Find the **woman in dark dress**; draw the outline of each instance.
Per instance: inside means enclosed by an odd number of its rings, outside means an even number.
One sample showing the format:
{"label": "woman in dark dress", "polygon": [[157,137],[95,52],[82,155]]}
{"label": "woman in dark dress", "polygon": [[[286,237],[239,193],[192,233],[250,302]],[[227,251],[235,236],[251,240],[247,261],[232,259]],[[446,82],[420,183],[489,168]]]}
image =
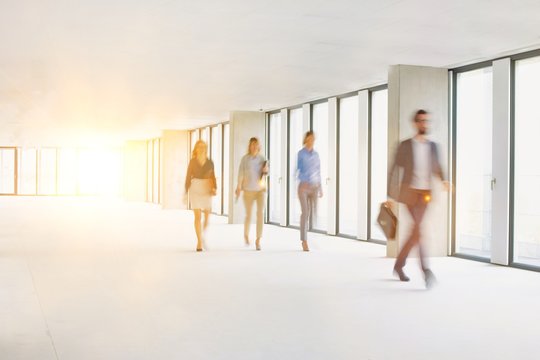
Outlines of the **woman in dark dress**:
{"label": "woman in dark dress", "polygon": [[[185,189],[186,195],[189,194],[190,207],[194,213],[194,225],[197,238],[197,251],[202,251],[204,242],[204,232],[208,226],[212,203],[212,196],[216,196],[217,185],[214,170],[214,165],[207,155],[207,144],[200,139],[195,145],[192,153],[192,157],[188,166],[185,184]],[[204,224],[201,224],[202,216],[204,212]]]}

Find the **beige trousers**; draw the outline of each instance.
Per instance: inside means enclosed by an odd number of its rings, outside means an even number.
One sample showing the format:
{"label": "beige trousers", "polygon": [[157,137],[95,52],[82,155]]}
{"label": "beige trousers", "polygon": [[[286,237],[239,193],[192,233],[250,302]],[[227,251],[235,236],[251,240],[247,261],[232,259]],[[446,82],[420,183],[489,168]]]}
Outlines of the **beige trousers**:
{"label": "beige trousers", "polygon": [[263,227],[263,218],[265,202],[265,191],[244,191],[243,195],[243,199],[245,207],[246,215],[244,225],[244,236],[248,238],[251,223],[251,219],[253,204],[255,201],[257,204],[256,234],[257,232],[256,238],[258,239],[262,237]]}

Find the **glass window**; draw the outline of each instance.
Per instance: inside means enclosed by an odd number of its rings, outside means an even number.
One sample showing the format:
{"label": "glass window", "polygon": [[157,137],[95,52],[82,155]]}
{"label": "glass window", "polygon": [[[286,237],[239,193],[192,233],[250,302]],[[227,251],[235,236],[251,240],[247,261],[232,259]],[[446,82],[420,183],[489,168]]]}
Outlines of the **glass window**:
{"label": "glass window", "polygon": [[160,200],[160,139],[153,139],[153,186],[152,199],[153,203],[159,204]]}
{"label": "glass window", "polygon": [[298,152],[301,150],[303,141],[303,109],[301,108],[290,110],[289,125],[289,225],[299,226],[301,210],[297,192],[298,184],[296,171],[297,165],[297,160]]}
{"label": "glass window", "polygon": [[78,166],[79,194],[84,195],[107,195],[112,196],[119,195],[122,172],[122,150],[117,148],[101,149],[83,148],[85,149],[79,149]]}
{"label": "glass window", "polygon": [[328,197],[328,187],[327,180],[329,177],[328,171],[329,163],[328,153],[329,149],[328,135],[329,131],[328,120],[328,102],[313,105],[312,110],[312,128],[315,133],[315,149],[318,153],[320,158],[321,178],[323,193],[323,197],[318,199],[318,203],[317,210],[312,222],[313,229],[317,230],[326,231],[328,226],[328,213],[327,209]]}
{"label": "glass window", "polygon": [[387,167],[388,159],[388,92],[387,89],[371,92],[371,169],[370,173],[371,195],[371,239],[377,240],[386,241],[386,238],[377,222],[377,218],[380,208],[380,203],[387,201],[387,181],[388,171]]}
{"label": "glass window", "polygon": [[217,194],[212,199],[212,210],[217,214],[222,214],[221,204],[222,200],[222,151],[221,147],[222,143],[221,138],[221,130],[220,132],[221,125],[217,126],[211,127],[211,136],[210,157],[214,164],[215,173],[217,185]]}
{"label": "glass window", "polygon": [[206,127],[201,129],[201,139],[208,144],[209,140],[209,127]]}
{"label": "glass window", "polygon": [[514,262],[537,266],[540,266],[540,206],[540,163],[537,159],[538,147],[536,142],[540,131],[540,114],[538,110],[538,95],[540,91],[540,57],[516,61],[515,66],[515,130],[514,181]]}
{"label": "glass window", "polygon": [[57,168],[57,150],[54,148],[41,148],[39,156],[39,174],[38,178],[39,182],[39,195],[56,195]]}
{"label": "glass window", "polygon": [[457,74],[456,125],[456,168],[455,172],[456,178],[455,188],[456,204],[455,232],[456,252],[463,254],[490,258],[492,199],[491,187],[492,173],[492,67]]}
{"label": "glass window", "polygon": [[354,236],[357,234],[358,214],[358,154],[357,150],[358,146],[359,118],[359,107],[358,96],[352,96],[339,100],[339,195],[339,233]]}
{"label": "glass window", "polygon": [[18,178],[19,182],[18,189],[18,193],[24,195],[37,195],[37,150],[33,148],[18,149],[19,156],[18,167],[19,165]]}
{"label": "glass window", "polygon": [[65,195],[77,195],[77,174],[78,170],[77,165],[78,159],[77,150],[72,148],[63,148],[58,150],[58,194]]}
{"label": "glass window", "polygon": [[[192,152],[195,145],[199,138],[199,132],[198,130],[194,130],[190,132],[190,148]],[[191,159],[191,155],[190,153],[190,157]]]}
{"label": "glass window", "polygon": [[150,140],[148,141],[147,142],[147,192],[146,201],[148,202],[152,202],[153,190],[153,145],[151,140]]}
{"label": "glass window", "polygon": [[230,124],[224,124],[223,129],[224,134],[223,137],[223,214],[228,216],[229,200],[229,178],[230,156],[229,150],[230,132]]}
{"label": "glass window", "polygon": [[16,148],[0,148],[0,194],[15,194],[15,190],[16,154]]}
{"label": "glass window", "polygon": [[98,185],[103,169],[101,165],[99,157],[93,149],[83,148],[79,150],[78,168],[79,174],[79,193],[82,195],[94,195],[98,193]]}
{"label": "glass window", "polygon": [[269,221],[275,223],[280,223],[281,219],[281,183],[283,180],[281,172],[281,158],[282,154],[281,143],[281,112],[269,114],[269,166],[271,167],[269,175]]}

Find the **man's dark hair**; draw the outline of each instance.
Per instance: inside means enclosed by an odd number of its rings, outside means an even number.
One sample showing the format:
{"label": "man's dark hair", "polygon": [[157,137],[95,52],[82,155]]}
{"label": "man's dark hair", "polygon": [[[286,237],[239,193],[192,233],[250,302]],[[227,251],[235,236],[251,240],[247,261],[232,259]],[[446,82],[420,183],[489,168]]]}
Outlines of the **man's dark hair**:
{"label": "man's dark hair", "polygon": [[418,120],[418,116],[421,115],[425,115],[429,113],[426,110],[420,109],[416,111],[413,119],[416,123]]}

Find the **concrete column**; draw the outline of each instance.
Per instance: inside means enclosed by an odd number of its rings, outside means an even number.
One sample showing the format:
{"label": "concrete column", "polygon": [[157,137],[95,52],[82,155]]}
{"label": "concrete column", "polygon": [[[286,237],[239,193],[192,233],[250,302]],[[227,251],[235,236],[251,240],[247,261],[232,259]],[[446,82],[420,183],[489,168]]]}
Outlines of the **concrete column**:
{"label": "concrete column", "polygon": [[183,204],[182,200],[184,193],[184,186],[185,178],[190,156],[189,141],[189,131],[169,130],[163,130],[161,138],[161,203],[163,209],[187,209],[186,205]]}
{"label": "concrete column", "polygon": [[280,212],[281,216],[280,223],[281,226],[287,226],[287,210],[288,194],[287,190],[288,180],[287,173],[288,175],[288,155],[287,151],[288,145],[288,122],[289,112],[286,108],[281,111],[281,158],[280,181],[281,192],[280,205]]}
{"label": "concrete column", "polygon": [[147,171],[146,167],[147,161],[147,143],[144,139],[140,141],[127,141],[124,146],[123,151],[124,164],[123,171],[123,198],[129,201],[146,201],[147,177]]}
{"label": "concrete column", "polygon": [[368,187],[369,169],[368,165],[369,151],[369,91],[365,90],[358,93],[359,105],[359,114],[358,139],[356,152],[358,157],[358,214],[357,221],[358,225],[357,230],[357,238],[363,240],[368,240],[368,209],[369,205],[368,200]]}
{"label": "concrete column", "polygon": [[493,125],[492,132],[493,136],[492,141],[493,146],[492,151],[492,169],[494,181],[492,195],[492,231],[491,254],[491,262],[497,264],[504,265],[508,265],[509,261],[509,205],[510,189],[509,185],[510,169],[510,98],[511,76],[511,61],[509,58],[493,61]]}
{"label": "concrete column", "polygon": [[238,168],[242,157],[246,154],[249,140],[252,137],[257,137],[261,143],[261,151],[264,156],[265,142],[266,137],[265,112],[234,111],[230,113],[230,167],[229,172],[230,176],[229,201],[229,223],[243,223],[245,214],[243,203],[240,198],[236,203],[234,192],[237,186],[238,172]]}
{"label": "concrete column", "polygon": [[[390,67],[388,83],[388,121],[389,167],[392,165],[397,147],[399,142],[411,137],[415,134],[412,119],[414,112],[419,109],[424,109],[430,112],[432,121],[430,139],[438,143],[440,160],[445,174],[449,174],[449,116],[448,99],[449,95],[448,70],[445,69],[419,66],[398,65]],[[450,194],[443,192],[439,181],[434,181],[433,196],[424,221],[423,237],[428,256],[448,256],[448,230],[449,226],[448,214]],[[404,206],[400,205],[398,211],[399,224],[397,237],[395,241],[389,241],[387,247],[387,256],[395,257],[401,246],[408,236],[412,223],[407,210]],[[394,182],[399,181],[395,177]]]}

